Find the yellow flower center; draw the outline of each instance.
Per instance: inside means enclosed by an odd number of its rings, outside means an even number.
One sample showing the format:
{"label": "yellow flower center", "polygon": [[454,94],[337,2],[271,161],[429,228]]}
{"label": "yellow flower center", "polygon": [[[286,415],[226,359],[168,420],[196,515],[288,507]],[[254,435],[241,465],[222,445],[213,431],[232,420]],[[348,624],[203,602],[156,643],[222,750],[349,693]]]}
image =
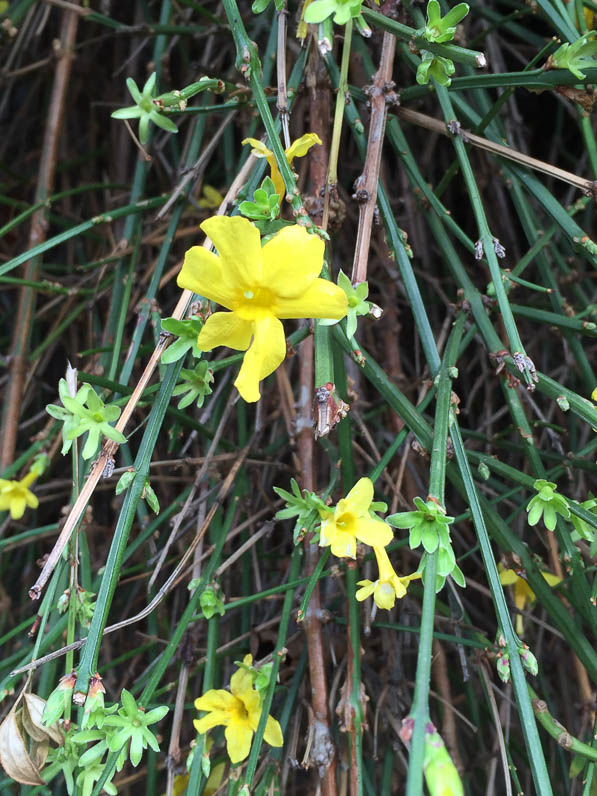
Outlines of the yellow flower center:
{"label": "yellow flower center", "polygon": [[257,286],[248,286],[239,294],[237,306],[234,308],[236,313],[245,320],[258,320],[271,313],[271,308],[276,298],[274,293],[268,288]]}
{"label": "yellow flower center", "polygon": [[357,521],[353,512],[349,511],[343,511],[338,517],[335,522],[337,528],[354,536],[357,530]]}
{"label": "yellow flower center", "polygon": [[236,699],[236,703],[233,709],[233,721],[245,723],[249,720],[249,713],[243,701],[237,697]]}

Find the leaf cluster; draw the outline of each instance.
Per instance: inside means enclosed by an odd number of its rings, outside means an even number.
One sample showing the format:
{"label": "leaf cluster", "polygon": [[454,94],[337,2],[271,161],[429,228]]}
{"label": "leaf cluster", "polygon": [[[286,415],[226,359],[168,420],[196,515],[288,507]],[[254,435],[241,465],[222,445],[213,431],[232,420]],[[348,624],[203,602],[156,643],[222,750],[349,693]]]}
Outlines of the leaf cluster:
{"label": "leaf cluster", "polygon": [[446,516],[445,509],[436,502],[430,499],[425,502],[421,497],[414,497],[415,511],[401,512],[387,517],[386,521],[394,527],[409,530],[409,545],[411,549],[416,549],[422,544],[424,551],[417,571],[421,573],[425,583],[425,572],[428,556],[437,551],[438,557],[436,583],[436,591],[440,591],[444,586],[446,578],[451,575],[459,586],[465,587],[464,575],[456,563],[455,557],[451,542],[449,526],[454,521],[453,517]]}

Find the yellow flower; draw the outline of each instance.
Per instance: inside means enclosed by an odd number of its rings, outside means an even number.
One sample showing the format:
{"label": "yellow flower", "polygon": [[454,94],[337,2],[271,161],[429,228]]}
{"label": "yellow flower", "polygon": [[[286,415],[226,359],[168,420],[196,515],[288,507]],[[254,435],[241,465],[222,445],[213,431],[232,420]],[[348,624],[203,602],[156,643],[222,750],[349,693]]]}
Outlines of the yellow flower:
{"label": "yellow flower", "polygon": [[219,253],[219,257],[202,247],[193,247],[186,254],[183,266],[178,278],[178,285],[219,303],[232,312],[217,312],[210,316],[199,334],[197,344],[202,351],[209,351],[220,345],[247,352],[235,384],[245,401],[254,402],[260,399],[259,382],[275,371],[285,358],[286,348],[284,329],[279,319],[302,318],[327,318],[340,319],[347,314],[347,295],[336,285],[318,277],[323,264],[324,242],[298,225],[286,226],[262,247],[258,228],[244,217],[215,216],[203,222],[200,227],[209,236]]}
{"label": "yellow flower", "polygon": [[[278,167],[273,153],[262,141],[252,138],[247,138],[242,141],[242,145],[249,144],[253,147],[252,154],[257,157],[265,157],[271,169],[271,178],[274,184],[275,188],[281,199],[285,196],[285,185],[281,174]],[[313,133],[307,133],[294,141],[285,151],[286,160],[291,167],[295,157],[301,157],[305,155],[313,145],[321,145],[322,142],[318,135]]]}
{"label": "yellow flower", "polygon": [[331,552],[338,557],[356,558],[356,544],[357,540],[373,547],[385,547],[393,538],[392,530],[385,522],[370,515],[369,510],[373,497],[373,484],[369,478],[364,477],[359,480],[346,497],[340,500],[334,510],[322,512],[319,546],[331,546]]}
{"label": "yellow flower", "polygon": [[374,551],[378,565],[379,575],[377,581],[364,580],[357,582],[361,588],[356,593],[356,600],[363,601],[373,593],[375,604],[381,609],[390,610],[394,606],[396,598],[400,599],[405,596],[410,581],[421,578],[421,574],[416,572],[400,578],[395,572],[385,549],[375,546]]}
{"label": "yellow flower", "polygon": [[[262,712],[261,695],[253,686],[253,678],[250,672],[240,668],[230,679],[230,692],[226,690],[210,690],[201,697],[195,700],[195,707],[199,710],[209,711],[208,715],[193,722],[197,732],[204,733],[215,726],[224,725],[228,754],[232,763],[237,763],[245,759],[249,753],[253,735],[258,725]],[[268,716],[264,736],[265,741],[272,746],[279,747],[283,745],[283,737],[280,725],[272,716]],[[250,666],[252,662],[252,655],[246,655],[243,663]]]}
{"label": "yellow flower", "polygon": [[12,519],[19,519],[23,516],[26,506],[33,508],[37,508],[39,502],[37,497],[27,488],[38,478],[39,473],[32,469],[21,481],[0,479],[0,511],[10,510]]}
{"label": "yellow flower", "polygon": [[203,209],[217,209],[223,202],[224,198],[220,192],[210,185],[204,184],[202,188],[202,193],[197,202],[198,206]]}
{"label": "yellow flower", "polygon": [[[525,579],[521,577],[512,569],[505,569],[500,561],[498,566],[501,585],[512,585],[514,593],[514,602],[516,607],[519,611],[523,611],[528,607],[532,606],[536,599],[535,594]],[[548,571],[542,571],[541,573],[549,585],[553,587],[561,582],[562,578]],[[518,612],[516,619],[516,631],[519,636],[523,635],[524,629],[523,616]]]}

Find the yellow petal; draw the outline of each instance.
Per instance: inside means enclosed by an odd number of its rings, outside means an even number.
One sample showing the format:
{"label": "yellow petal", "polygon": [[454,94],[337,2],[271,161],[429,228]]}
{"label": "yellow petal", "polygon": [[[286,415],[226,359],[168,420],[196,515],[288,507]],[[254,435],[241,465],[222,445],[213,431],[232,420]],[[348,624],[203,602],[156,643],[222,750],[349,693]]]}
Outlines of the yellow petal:
{"label": "yellow petal", "polygon": [[355,534],[356,538],[363,543],[371,546],[384,547],[390,543],[393,538],[393,533],[390,527],[386,523],[367,517],[362,517],[357,520],[357,526]]}
{"label": "yellow petal", "polygon": [[520,610],[524,610],[527,604],[532,604],[535,600],[535,595],[534,593],[528,584],[523,578],[521,578],[514,584],[514,598],[515,606]]}
{"label": "yellow petal", "polygon": [[329,516],[322,521],[320,529],[320,533],[319,546],[328,546],[336,536],[336,526],[333,517]]}
{"label": "yellow petal", "polygon": [[28,507],[36,509],[39,505],[39,501],[36,495],[33,494],[30,490],[26,490],[25,497],[26,502]]}
{"label": "yellow petal", "polygon": [[396,597],[395,591],[389,583],[385,582],[380,582],[374,592],[374,601],[378,607],[385,610],[389,610],[394,606]]}
{"label": "yellow petal", "polygon": [[29,471],[25,476],[19,483],[23,487],[29,487],[37,478],[39,474],[34,471]]}
{"label": "yellow petal", "polygon": [[398,599],[402,599],[406,595],[408,582],[405,584],[402,579],[395,574],[388,582],[391,586],[395,594]]}
{"label": "yellow petal", "polygon": [[230,682],[230,689],[235,698],[240,699],[245,703],[245,695],[253,689],[253,676],[243,668],[239,668],[232,676]]}
{"label": "yellow petal", "polygon": [[261,258],[261,243],[259,229],[247,219],[242,217],[215,216],[204,221],[200,226],[213,243],[220,256],[221,270],[223,280],[226,285],[233,285],[238,290],[260,284],[262,271]]}
{"label": "yellow petal", "polygon": [[310,287],[321,272],[325,247],[323,240],[316,235],[311,235],[301,225],[293,225],[284,228],[264,245],[262,249],[263,273],[263,285],[268,287],[277,297],[294,299],[299,297]]}
{"label": "yellow petal", "polygon": [[232,763],[238,763],[245,759],[248,755],[250,750],[253,732],[248,726],[239,722],[235,722],[226,728],[225,733],[228,754]]}
{"label": "yellow petal", "polygon": [[345,531],[337,531],[331,543],[331,550],[332,554],[338,557],[348,557],[354,559],[356,558],[356,541],[354,536]]}
{"label": "yellow petal", "polygon": [[501,563],[498,564],[499,576],[500,582],[504,585],[514,585],[520,578],[513,569],[505,569]]}
{"label": "yellow petal", "polygon": [[374,552],[376,557],[379,573],[379,580],[386,581],[390,581],[396,574],[392,565],[385,547],[374,545]]}
{"label": "yellow petal", "polygon": [[236,350],[246,350],[250,345],[254,323],[243,319],[233,312],[217,312],[209,317],[199,334],[197,344],[202,351],[211,351],[215,346],[223,345]]}
{"label": "yellow petal", "polygon": [[239,374],[234,384],[245,401],[254,402],[260,399],[259,382],[275,371],[284,359],[286,354],[286,345],[283,327],[280,321],[272,316],[268,316],[254,322],[254,339],[244,358]]}
{"label": "yellow petal", "polygon": [[284,182],[278,167],[274,154],[263,142],[253,138],[247,138],[242,141],[243,145],[248,143],[252,145],[252,154],[256,157],[265,157],[270,167],[271,173],[271,179],[274,184],[275,192],[278,193],[281,200],[285,195],[286,191]]}
{"label": "yellow petal", "polygon": [[313,145],[322,145],[322,142],[318,135],[313,133],[308,133],[295,140],[285,152],[288,163],[291,165],[294,158],[304,156]]}
{"label": "yellow petal", "polygon": [[214,727],[220,725],[227,726],[231,720],[231,713],[228,711],[212,711],[200,719],[195,719],[193,722],[194,727],[198,733],[203,734]]}
{"label": "yellow petal", "polygon": [[547,583],[552,587],[562,582],[562,578],[550,572],[542,571],[542,574]]}
{"label": "yellow petal", "polygon": [[20,519],[24,514],[26,506],[26,501],[24,497],[20,495],[14,496],[10,502],[10,511],[12,519]]}
{"label": "yellow petal", "polygon": [[343,290],[336,285],[322,278],[317,278],[303,294],[295,298],[279,298],[274,301],[271,308],[272,312],[281,319],[302,318],[327,318],[339,320],[345,316],[348,310],[348,300]]}
{"label": "yellow petal", "polygon": [[373,499],[374,493],[373,483],[369,478],[363,477],[355,484],[348,494],[345,499],[350,505],[353,511],[357,514],[363,514],[368,511],[370,505]]}
{"label": "yellow petal", "polygon": [[236,704],[235,699],[231,693],[223,689],[213,689],[208,691],[194,701],[194,705],[197,710],[215,711],[216,710],[233,710]]}
{"label": "yellow petal", "polygon": [[208,251],[205,247],[195,246],[188,250],[185,255],[183,266],[177,278],[177,283],[179,287],[190,290],[199,295],[214,301],[230,309],[234,308],[237,292],[236,287],[229,274],[223,272],[220,259],[212,252]]}
{"label": "yellow petal", "polygon": [[378,582],[373,582],[368,580],[364,580],[357,583],[362,587],[357,590],[355,596],[357,601],[362,601],[369,597],[373,592]]}
{"label": "yellow petal", "polygon": [[271,150],[266,146],[264,142],[254,138],[245,138],[241,143],[243,146],[249,143],[252,147],[252,154],[256,157],[268,157],[273,154]]}
{"label": "yellow petal", "polygon": [[282,731],[279,722],[271,716],[268,716],[265,729],[264,736],[265,741],[270,745],[274,747],[281,747],[284,742]]}

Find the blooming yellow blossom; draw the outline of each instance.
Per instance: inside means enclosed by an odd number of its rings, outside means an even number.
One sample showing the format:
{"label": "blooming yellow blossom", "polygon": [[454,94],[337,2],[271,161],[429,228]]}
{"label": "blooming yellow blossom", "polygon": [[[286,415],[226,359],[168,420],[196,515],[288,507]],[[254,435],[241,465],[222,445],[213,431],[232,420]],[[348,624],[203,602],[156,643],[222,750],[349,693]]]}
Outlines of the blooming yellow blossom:
{"label": "blooming yellow blossom", "polygon": [[247,352],[235,383],[244,401],[253,402],[260,398],[259,382],[276,370],[286,355],[285,335],[280,319],[301,318],[329,318],[340,319],[347,314],[347,295],[336,285],[319,277],[323,263],[324,243],[319,237],[310,234],[300,225],[286,226],[262,247],[259,230],[247,218],[216,216],[203,222],[200,227],[209,236],[219,253],[219,257],[203,247],[193,247],[186,254],[183,266],[177,280],[179,285],[223,305],[232,312],[217,312],[210,316],[201,330],[197,343],[200,350],[209,351],[220,345]]}
{"label": "blooming yellow blossom", "polygon": [[[285,194],[285,185],[281,174],[278,167],[273,153],[262,141],[252,138],[247,138],[242,141],[242,145],[249,144],[253,147],[252,154],[257,157],[265,157],[271,169],[271,178],[274,184],[275,190],[282,200]],[[313,145],[322,145],[322,142],[318,135],[313,133],[307,133],[294,141],[285,151],[286,160],[291,167],[295,157],[301,157],[305,155]]]}
{"label": "blooming yellow blossom", "polygon": [[[210,711],[207,715],[193,722],[197,732],[204,733],[215,726],[224,725],[228,754],[232,763],[238,763],[245,759],[249,753],[253,735],[258,726],[262,711],[261,695],[253,686],[253,676],[246,670],[241,668],[231,676],[230,690],[209,690],[201,697],[195,700],[195,707],[199,710]],[[283,737],[280,725],[272,716],[268,716],[264,736],[265,741],[272,746],[279,747],[283,745]],[[252,662],[252,655],[246,655],[243,663],[250,666]]]}
{"label": "blooming yellow blossom", "polygon": [[346,497],[340,500],[334,510],[321,511],[322,519],[319,546],[331,546],[331,551],[335,556],[355,558],[357,540],[365,544],[375,547],[385,547],[393,538],[392,530],[386,523],[371,516],[369,510],[373,497],[373,482],[368,478],[364,477],[359,480]]}
{"label": "blooming yellow blossom", "polygon": [[[525,579],[521,577],[512,569],[505,569],[500,562],[498,566],[501,585],[512,585],[514,593],[514,602],[516,607],[519,611],[523,611],[534,603],[536,598],[535,594]],[[541,573],[548,584],[552,587],[561,582],[562,578],[548,571],[542,571]],[[520,637],[524,631],[523,615],[518,613],[516,619],[516,632]]]}
{"label": "blooming yellow blossom", "polygon": [[0,511],[5,511],[9,509],[12,519],[19,519],[23,516],[26,506],[33,508],[37,508],[39,502],[37,497],[28,488],[38,476],[40,473],[32,469],[21,481],[0,479]]}
{"label": "blooming yellow blossom", "polygon": [[374,551],[377,561],[379,573],[377,581],[363,580],[357,583],[361,588],[356,591],[356,600],[363,601],[373,593],[374,600],[377,606],[382,609],[389,610],[394,606],[396,598],[400,599],[405,596],[410,581],[421,578],[421,574],[416,572],[400,578],[394,570],[385,548],[374,547]]}

